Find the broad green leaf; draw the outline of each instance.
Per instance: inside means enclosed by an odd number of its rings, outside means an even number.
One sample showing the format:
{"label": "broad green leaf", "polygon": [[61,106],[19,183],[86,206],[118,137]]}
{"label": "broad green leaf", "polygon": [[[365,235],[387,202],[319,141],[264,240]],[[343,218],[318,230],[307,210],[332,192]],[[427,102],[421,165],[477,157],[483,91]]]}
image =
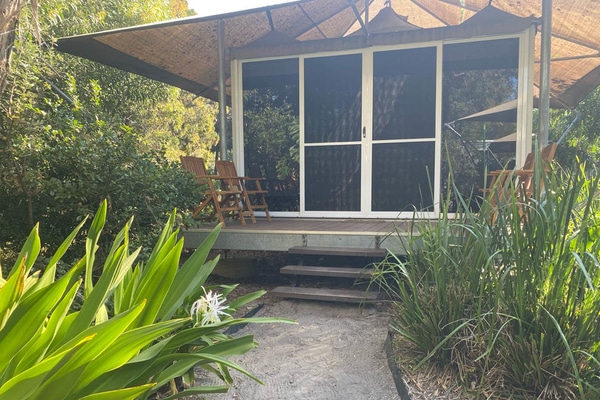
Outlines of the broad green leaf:
{"label": "broad green leaf", "polygon": [[173,236],[173,227],[175,223],[176,211],[174,210],[171,214],[160,235],[156,242],[152,252],[148,260],[147,264],[151,264],[154,263],[155,259],[160,251],[165,246],[167,241]]}
{"label": "broad green leaf", "polygon": [[93,346],[98,346],[94,350],[94,352],[100,353],[106,349],[99,346],[99,342],[104,342],[106,347],[111,343],[128,328],[131,323],[142,311],[145,306],[145,302],[141,302],[140,304],[122,313],[115,316],[108,321],[102,324],[92,326],[80,333],[56,350],[53,352],[59,352],[72,345],[73,342],[77,342],[81,337],[85,337],[92,334],[99,335],[103,333],[107,335],[94,342]]}
{"label": "broad green leaf", "polygon": [[205,264],[206,259],[220,232],[221,225],[219,224],[207,237],[202,243],[186,261],[178,271],[160,310],[158,316],[159,319],[171,318],[186,298],[194,293],[200,285],[203,285],[207,278],[213,270],[218,260]]}
{"label": "broad green leaf", "polygon": [[162,400],[173,400],[190,396],[197,395],[208,394],[227,393],[229,390],[229,386],[203,386],[201,387],[193,387],[172,395],[168,397],[162,398]]}
{"label": "broad green leaf", "polygon": [[108,312],[107,308],[105,304],[102,304],[98,309],[95,319],[95,324],[100,324],[107,321],[109,319]]}
{"label": "broad green leaf", "polygon": [[114,256],[115,258],[109,262],[110,267],[102,273],[94,288],[87,295],[78,315],[65,338],[67,340],[82,332],[90,326],[96,317],[99,310],[104,304],[109,295],[109,289],[115,275],[119,272],[118,268],[122,263],[125,255],[125,251],[121,246],[121,251],[117,251]]}
{"label": "broad green leaf", "polygon": [[121,389],[112,391],[97,393],[92,394],[78,399],[76,400],[133,400],[138,399],[144,397],[143,395],[153,388],[155,384],[146,384],[148,385],[137,386],[137,387]]}
{"label": "broad green leaf", "polygon": [[[105,372],[114,370],[125,364],[145,347],[161,336],[165,335],[180,327],[188,321],[187,319],[178,319],[146,326],[128,331],[122,334],[111,344],[110,351],[105,352],[91,362],[87,366],[84,374],[74,387],[72,391],[80,391]],[[136,377],[135,375],[132,380]]]}
{"label": "broad green leaf", "polygon": [[163,246],[154,248],[155,253],[153,257],[146,263],[142,270],[142,285],[148,282],[148,275],[154,275],[156,268],[158,268],[162,265],[163,261],[172,251],[173,247],[178,241],[177,234],[173,233],[166,239]]}
{"label": "broad green leaf", "polygon": [[177,357],[174,363],[160,373],[156,379],[157,388],[167,383],[172,379],[181,375],[194,366],[204,363],[217,363],[222,366],[228,367],[234,369],[261,384],[262,382],[241,366],[222,357],[206,353],[198,353],[194,354],[176,354]]}
{"label": "broad green leaf", "polygon": [[115,342],[139,315],[145,305],[144,303],[140,303],[139,305],[127,311],[112,318],[108,321],[99,325],[94,325],[60,348],[58,352],[63,351],[65,347],[68,348],[79,341],[84,337],[92,335],[94,336],[82,349],[81,354],[67,363],[55,377],[52,381],[46,382],[37,392],[44,394],[49,398],[56,398],[70,392],[84,372],[88,364],[97,358],[101,357],[105,354],[112,352],[112,346]]}
{"label": "broad green leaf", "polygon": [[34,335],[39,333],[41,327],[49,314],[62,299],[67,289],[73,274],[76,270],[73,268],[56,282],[42,289],[23,299],[15,308],[9,317],[0,333],[0,343],[2,343],[2,350],[0,353],[0,370],[4,369],[12,357],[25,345],[32,339]]}
{"label": "broad green leaf", "polygon": [[24,276],[27,276],[37,257],[41,248],[41,243],[39,235],[39,224],[36,224],[32,230],[30,234],[22,248],[7,278],[7,279],[19,271],[22,261],[26,267]]}
{"label": "broad green leaf", "polygon": [[107,210],[107,200],[104,199],[95,215],[86,239],[86,270],[84,286],[84,297],[87,299],[93,288],[92,275],[93,267],[95,259],[95,255],[98,248],[98,240],[105,223]]}
{"label": "broad green leaf", "polygon": [[87,216],[69,235],[63,242],[56,251],[49,262],[42,276],[39,280],[35,290],[39,287],[44,287],[50,284],[55,281],[56,267],[57,263],[60,261],[72,243],[75,237],[79,232],[87,220]]}
{"label": "broad green leaf", "polygon": [[162,258],[159,254],[155,260],[154,265],[150,266],[151,272],[144,275],[140,284],[136,297],[137,301],[144,299],[148,299],[148,305],[140,319],[139,324],[145,325],[154,322],[175,276],[178,268],[181,252],[183,248],[183,240],[178,240]]}
{"label": "broad green leaf", "polygon": [[27,351],[17,365],[16,373],[19,373],[33,366],[42,360],[49,348],[52,341],[55,339],[57,331],[69,310],[74,298],[81,283],[81,279],[73,285],[52,313],[45,326],[42,332],[37,339],[27,347]]}
{"label": "broad green leaf", "polygon": [[232,301],[228,304],[232,309],[236,310],[240,307],[265,295],[267,291],[261,290],[259,291],[253,292],[240,297]]}
{"label": "broad green leaf", "polygon": [[119,266],[113,278],[109,287],[109,291],[111,292],[118,286],[119,286],[122,281],[129,272],[131,272],[133,266],[142,249],[141,247],[140,247],[125,259]]}
{"label": "broad green leaf", "polygon": [[134,301],[134,297],[140,282],[141,273],[140,264],[127,273],[122,281],[116,287],[114,291],[114,301],[115,313],[121,312],[130,307]]}
{"label": "broad green leaf", "polygon": [[129,230],[133,222],[133,216],[124,226],[115,237],[111,246],[111,248],[106,258],[107,260],[112,259],[116,251],[121,247],[129,248]]}
{"label": "broad green leaf", "polygon": [[69,362],[85,343],[92,339],[92,337],[87,337],[72,347],[64,350],[64,351],[53,356],[45,359],[31,368],[13,377],[5,383],[0,386],[0,400],[22,400],[30,398],[34,393],[43,383],[49,379],[67,363]]}
{"label": "broad green leaf", "polygon": [[252,335],[247,335],[242,337],[228,340],[220,342],[210,346],[201,349],[201,354],[212,354],[220,356],[224,356],[241,355],[258,346]]}
{"label": "broad green leaf", "polygon": [[0,289],[0,330],[3,328],[12,308],[19,299],[22,294],[24,289],[25,271],[26,268],[24,262],[22,262],[18,272],[9,277],[5,284]]}
{"label": "broad green leaf", "polygon": [[[223,343],[223,346],[209,348],[207,347],[203,348],[199,347],[194,354],[179,353],[175,348],[172,353],[161,356],[155,356],[152,364],[145,372],[144,376],[161,376],[157,380],[159,386],[167,382],[174,377],[181,376],[189,369],[200,363],[209,363],[214,361],[214,357],[221,359],[222,355],[240,355],[245,353],[256,347],[256,344],[251,336],[246,336],[236,339],[230,339]],[[229,366],[235,365],[235,369],[240,370],[242,372],[236,364],[228,365]],[[189,357],[193,355],[201,355],[201,357]],[[140,384],[141,382],[135,381],[131,384]]]}

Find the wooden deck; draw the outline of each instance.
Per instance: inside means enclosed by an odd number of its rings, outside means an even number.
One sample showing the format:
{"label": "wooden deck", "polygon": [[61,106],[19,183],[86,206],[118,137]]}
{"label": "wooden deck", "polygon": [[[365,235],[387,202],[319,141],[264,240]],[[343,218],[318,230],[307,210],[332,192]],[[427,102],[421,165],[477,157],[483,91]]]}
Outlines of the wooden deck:
{"label": "wooden deck", "polygon": [[[259,218],[256,224],[249,223],[242,225],[237,221],[227,221],[226,227],[222,229],[214,248],[225,250],[243,250],[284,251],[297,246],[363,248],[381,248],[388,249],[396,254],[404,254],[401,240],[406,237],[411,222],[406,220],[356,219],[318,219],[296,218],[275,218],[270,221]],[[213,228],[215,224],[183,231],[186,248],[196,248]]]}

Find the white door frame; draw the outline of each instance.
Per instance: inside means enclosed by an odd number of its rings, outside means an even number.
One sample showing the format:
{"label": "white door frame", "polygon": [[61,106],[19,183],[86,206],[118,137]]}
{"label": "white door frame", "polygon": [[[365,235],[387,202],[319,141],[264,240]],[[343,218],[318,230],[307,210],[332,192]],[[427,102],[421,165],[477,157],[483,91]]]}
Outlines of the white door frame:
{"label": "white door frame", "polygon": [[[512,38],[519,38],[517,137],[517,147],[516,160],[518,166],[531,148],[532,116],[533,102],[534,48],[535,26],[518,34],[461,39],[399,45],[380,46],[340,52],[325,52],[293,56],[246,59],[235,59],[231,61],[232,125],[233,159],[240,173],[244,174],[242,64],[246,62],[261,61],[289,58],[297,58],[299,63],[299,114],[300,146],[300,212],[273,212],[272,215],[286,217],[351,218],[412,218],[415,212],[371,212],[372,170],[372,144],[373,53],[380,51],[397,50],[424,47],[436,47],[436,120],[435,137],[431,139],[406,139],[399,142],[421,141],[435,141],[434,204],[433,212],[418,213],[418,218],[434,218],[440,213],[442,145],[442,105],[443,45],[449,44]],[[361,211],[349,212],[305,211],[304,150],[304,111],[304,60],[308,58],[332,56],[346,54],[362,54],[362,127],[366,128],[366,136],[361,138]]]}

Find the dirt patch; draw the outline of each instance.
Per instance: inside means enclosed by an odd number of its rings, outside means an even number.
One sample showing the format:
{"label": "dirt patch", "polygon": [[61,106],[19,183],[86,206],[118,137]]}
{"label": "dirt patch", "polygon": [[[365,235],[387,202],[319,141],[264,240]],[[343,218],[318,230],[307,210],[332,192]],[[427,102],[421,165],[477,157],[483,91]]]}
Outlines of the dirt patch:
{"label": "dirt patch", "polygon": [[468,395],[459,383],[454,371],[450,368],[445,368],[434,366],[428,364],[417,369],[415,368],[419,361],[424,356],[415,352],[412,344],[392,332],[390,335],[391,353],[402,380],[399,392],[403,394],[403,400],[465,400],[473,398],[475,396]]}

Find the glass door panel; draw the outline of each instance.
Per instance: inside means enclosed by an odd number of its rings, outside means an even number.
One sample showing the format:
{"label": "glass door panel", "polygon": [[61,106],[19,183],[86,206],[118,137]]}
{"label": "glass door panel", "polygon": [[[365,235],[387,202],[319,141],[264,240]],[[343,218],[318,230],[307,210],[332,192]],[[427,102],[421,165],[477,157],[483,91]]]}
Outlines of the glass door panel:
{"label": "glass door panel", "polygon": [[373,54],[373,87],[372,162],[371,211],[383,211],[394,212],[419,210],[424,211],[432,211],[433,195],[431,187],[434,181],[435,161],[436,105],[436,59],[437,49],[433,47],[377,52]]}
{"label": "glass door panel", "polygon": [[[484,185],[487,170],[503,169],[506,165],[511,169],[516,155],[517,110],[515,105],[514,113],[490,114],[475,118],[463,118],[517,99],[518,90],[519,40],[515,38],[443,45],[443,120],[449,127],[444,129],[442,137],[442,188],[455,187],[466,198],[471,198],[471,210],[478,211],[479,202],[476,196]],[[457,202],[453,200],[450,211],[455,211]],[[447,178],[452,171],[452,182]]]}
{"label": "glass door panel", "polygon": [[300,179],[299,156],[299,58],[251,62],[244,63],[242,67],[243,101],[244,150],[245,170],[246,175],[254,177],[262,177],[266,179],[267,199],[270,211],[298,212],[300,207],[299,183]]}
{"label": "glass door panel", "polygon": [[373,146],[372,183],[372,211],[389,211],[393,212],[414,211],[414,207],[422,211],[433,211],[433,198],[429,183],[433,184],[435,144],[431,142],[422,142],[420,143],[409,143],[377,144]]}
{"label": "glass door panel", "polygon": [[305,161],[306,165],[305,172],[306,185],[305,200],[305,210],[310,211],[360,211],[361,189],[361,145],[345,145],[343,146],[314,146],[305,148]]}
{"label": "glass door panel", "polygon": [[311,58],[304,59],[304,157],[305,211],[360,211],[361,181],[361,169],[362,77],[362,56],[359,54]]}

